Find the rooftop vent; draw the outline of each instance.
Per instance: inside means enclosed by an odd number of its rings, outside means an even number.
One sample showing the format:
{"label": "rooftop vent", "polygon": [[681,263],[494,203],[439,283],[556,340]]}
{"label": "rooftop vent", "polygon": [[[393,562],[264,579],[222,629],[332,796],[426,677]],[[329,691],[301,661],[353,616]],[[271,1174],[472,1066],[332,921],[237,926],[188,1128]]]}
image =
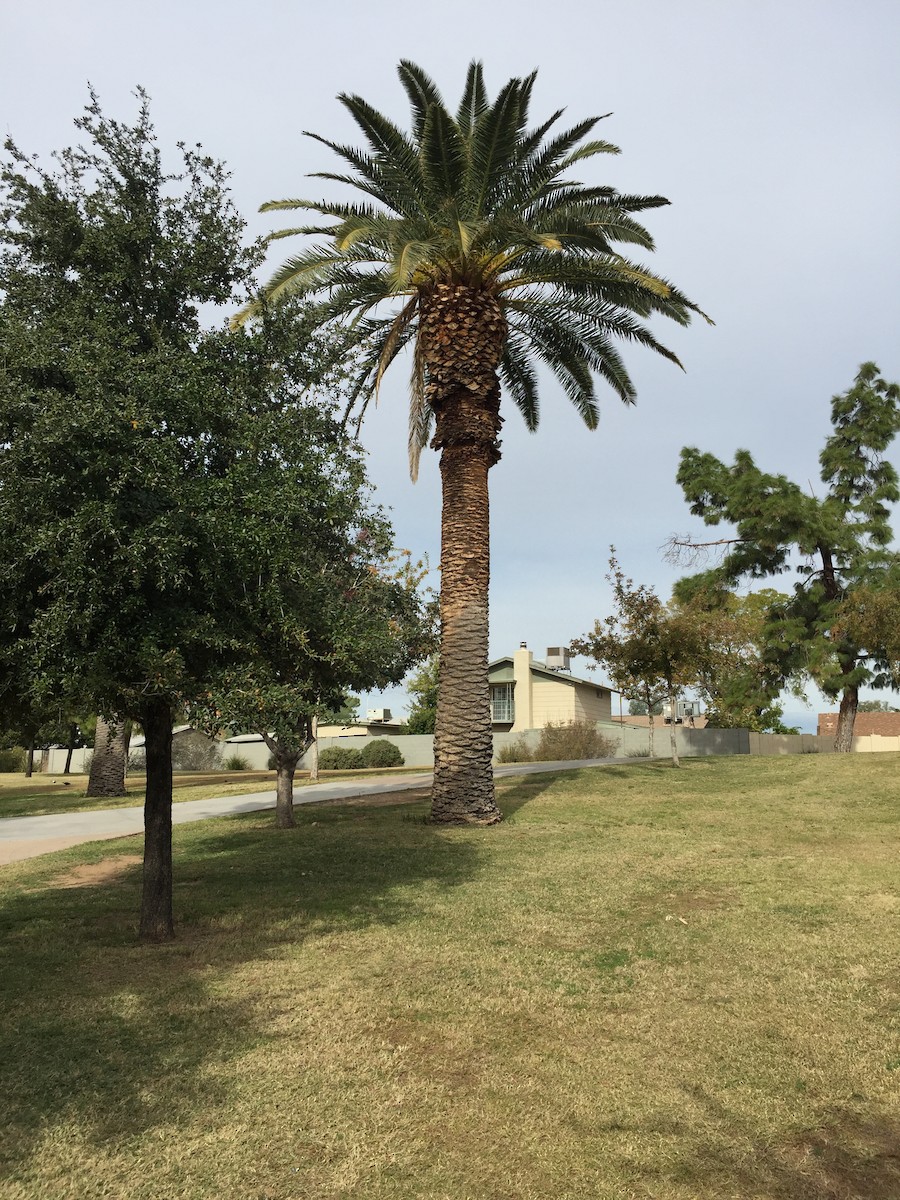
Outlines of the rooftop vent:
{"label": "rooftop vent", "polygon": [[368,723],[382,723],[391,721],[391,710],[385,708],[367,710],[366,719]]}
{"label": "rooftop vent", "polygon": [[546,667],[551,670],[561,672],[568,672],[570,668],[570,655],[568,647],[548,647],[546,653]]}

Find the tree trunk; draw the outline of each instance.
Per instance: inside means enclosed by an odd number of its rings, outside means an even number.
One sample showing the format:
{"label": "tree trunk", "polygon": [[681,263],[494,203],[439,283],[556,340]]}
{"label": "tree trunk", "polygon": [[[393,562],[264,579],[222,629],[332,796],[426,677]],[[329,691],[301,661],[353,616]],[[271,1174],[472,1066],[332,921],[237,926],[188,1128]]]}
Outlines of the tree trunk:
{"label": "tree trunk", "polygon": [[317,737],[318,727],[318,716],[313,716],[311,722],[311,733],[312,741],[308,751],[310,758],[309,778],[311,782],[317,782],[319,778],[319,754]]}
{"label": "tree trunk", "polygon": [[31,738],[27,747],[26,766],[25,775],[27,779],[33,777],[35,746],[35,739]]}
{"label": "tree trunk", "polygon": [[294,827],[293,800],[294,779],[297,765],[312,744],[311,723],[305,718],[301,718],[297,732],[299,741],[293,738],[293,747],[277,740],[267,732],[262,733],[263,738],[275,760],[276,768],[276,798],[275,821],[276,827],[285,829]]}
{"label": "tree trunk", "polygon": [[295,823],[293,811],[293,789],[295,772],[299,756],[295,754],[277,755],[276,760],[277,779],[276,784],[276,806],[275,823],[277,828],[285,829],[294,827]]}
{"label": "tree trunk", "polygon": [[129,720],[114,716],[107,718],[98,715],[94,746],[86,795],[90,797],[119,797],[127,794],[125,783],[126,768],[131,732],[131,724]]}
{"label": "tree trunk", "polygon": [[439,284],[424,307],[420,335],[426,366],[426,396],[435,416],[433,447],[441,452],[442,508],[439,676],[434,745],[434,772],[431,815],[434,822],[493,824],[502,818],[495,802],[492,762],[493,744],[488,674],[488,599],[490,571],[488,470],[499,459],[500,389],[497,370],[508,330],[495,296],[461,285]]}
{"label": "tree trunk", "polygon": [[78,728],[77,723],[73,722],[69,728],[69,738],[67,748],[67,754],[63,774],[70,775],[71,764],[74,748],[74,744],[77,739],[78,733]]}
{"label": "tree trunk", "polygon": [[836,736],[834,746],[835,751],[841,753],[850,753],[852,749],[853,730],[859,701],[858,690],[857,686],[846,686],[843,691],[841,698]]}
{"label": "tree trunk", "polygon": [[677,749],[677,730],[676,725],[677,703],[674,694],[670,693],[668,699],[671,714],[670,721],[670,737],[672,764],[675,767],[680,767],[680,761]]}
{"label": "tree trunk", "polygon": [[147,778],[144,811],[145,833],[140,935],[143,940],[158,942],[174,938],[172,894],[172,737],[173,719],[170,707],[164,700],[156,700],[147,704],[140,715],[145,737]]}
{"label": "tree trunk", "polygon": [[654,756],[654,715],[652,711],[652,706],[648,706],[648,735],[649,756],[652,760]]}

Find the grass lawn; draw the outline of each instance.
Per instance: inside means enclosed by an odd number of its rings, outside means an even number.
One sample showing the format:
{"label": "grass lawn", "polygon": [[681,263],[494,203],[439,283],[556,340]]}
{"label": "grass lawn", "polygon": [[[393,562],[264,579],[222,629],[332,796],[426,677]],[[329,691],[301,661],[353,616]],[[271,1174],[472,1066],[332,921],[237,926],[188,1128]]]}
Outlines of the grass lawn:
{"label": "grass lawn", "polygon": [[650,762],[507,781],[499,786],[506,822],[494,829],[446,829],[424,823],[425,804],[302,808],[296,831],[276,831],[269,812],[181,826],[175,829],[177,942],[159,948],[135,943],[139,882],[138,839],[84,846],[0,870],[0,936],[4,944],[0,1112],[0,1194],[4,1199],[253,1200],[885,1200],[900,1196],[900,852],[897,754],[688,760],[681,772]]}
{"label": "grass lawn", "polygon": [[[142,805],[146,782],[145,775],[130,775],[126,783],[128,795],[123,797],[86,797],[87,777],[54,775],[35,775],[28,779],[22,774],[0,774],[0,819],[7,817],[33,816],[137,806]],[[203,799],[275,790],[275,771],[238,772],[184,773],[174,775],[174,803]],[[392,768],[388,769],[344,771],[324,771],[320,773],[320,783],[353,778],[363,779],[392,774],[422,773],[428,768]],[[295,788],[310,785],[307,772],[298,772],[295,778]]]}

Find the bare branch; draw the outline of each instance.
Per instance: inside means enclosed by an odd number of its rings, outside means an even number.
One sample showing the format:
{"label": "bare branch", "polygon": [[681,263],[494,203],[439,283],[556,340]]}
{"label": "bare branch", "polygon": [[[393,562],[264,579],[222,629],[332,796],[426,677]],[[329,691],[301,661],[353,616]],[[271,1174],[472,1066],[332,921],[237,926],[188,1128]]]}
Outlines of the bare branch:
{"label": "bare branch", "polygon": [[688,534],[673,534],[661,548],[666,562],[679,567],[691,567],[704,564],[709,560],[713,548],[743,543],[746,539],[740,538],[726,538],[703,542],[696,541]]}

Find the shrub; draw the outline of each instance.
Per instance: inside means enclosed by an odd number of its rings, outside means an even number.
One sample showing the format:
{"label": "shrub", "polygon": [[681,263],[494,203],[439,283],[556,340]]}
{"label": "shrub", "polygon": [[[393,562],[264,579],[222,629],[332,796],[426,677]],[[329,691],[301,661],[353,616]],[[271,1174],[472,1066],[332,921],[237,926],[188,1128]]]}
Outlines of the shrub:
{"label": "shrub", "polygon": [[398,747],[393,743],[383,738],[374,740],[366,745],[361,752],[364,765],[368,768],[383,768],[400,766],[404,765],[404,759]]}
{"label": "shrub", "polygon": [[362,752],[356,748],[332,746],[321,751],[319,755],[319,767],[323,770],[354,770],[363,768],[364,764]]}
{"label": "shrub", "polygon": [[616,739],[605,736],[592,721],[574,720],[569,722],[549,723],[543,728],[538,746],[533,756],[535,761],[557,761],[601,758],[614,755],[619,747]]}
{"label": "shrub", "polygon": [[224,770],[233,772],[250,770],[250,763],[246,758],[236,752],[226,757],[223,764]]}
{"label": "shrub", "polygon": [[533,753],[524,737],[520,737],[514,741],[508,743],[501,747],[496,756],[497,763],[501,764],[533,761]]}
{"label": "shrub", "polygon": [[629,758],[649,758],[650,754],[649,747],[638,747],[630,749],[626,752],[625,756]]}
{"label": "shrub", "polygon": [[0,750],[0,773],[20,773],[25,771],[27,755],[25,749],[20,747],[11,748]]}
{"label": "shrub", "polygon": [[172,759],[173,769],[177,771],[208,771],[220,769],[220,747],[213,741],[197,731],[190,730],[173,737]]}
{"label": "shrub", "polygon": [[[144,748],[137,748],[129,753],[127,764],[128,770],[139,774],[146,772],[146,754]],[[90,765],[90,759],[85,755],[85,763],[84,770],[89,773]]]}

